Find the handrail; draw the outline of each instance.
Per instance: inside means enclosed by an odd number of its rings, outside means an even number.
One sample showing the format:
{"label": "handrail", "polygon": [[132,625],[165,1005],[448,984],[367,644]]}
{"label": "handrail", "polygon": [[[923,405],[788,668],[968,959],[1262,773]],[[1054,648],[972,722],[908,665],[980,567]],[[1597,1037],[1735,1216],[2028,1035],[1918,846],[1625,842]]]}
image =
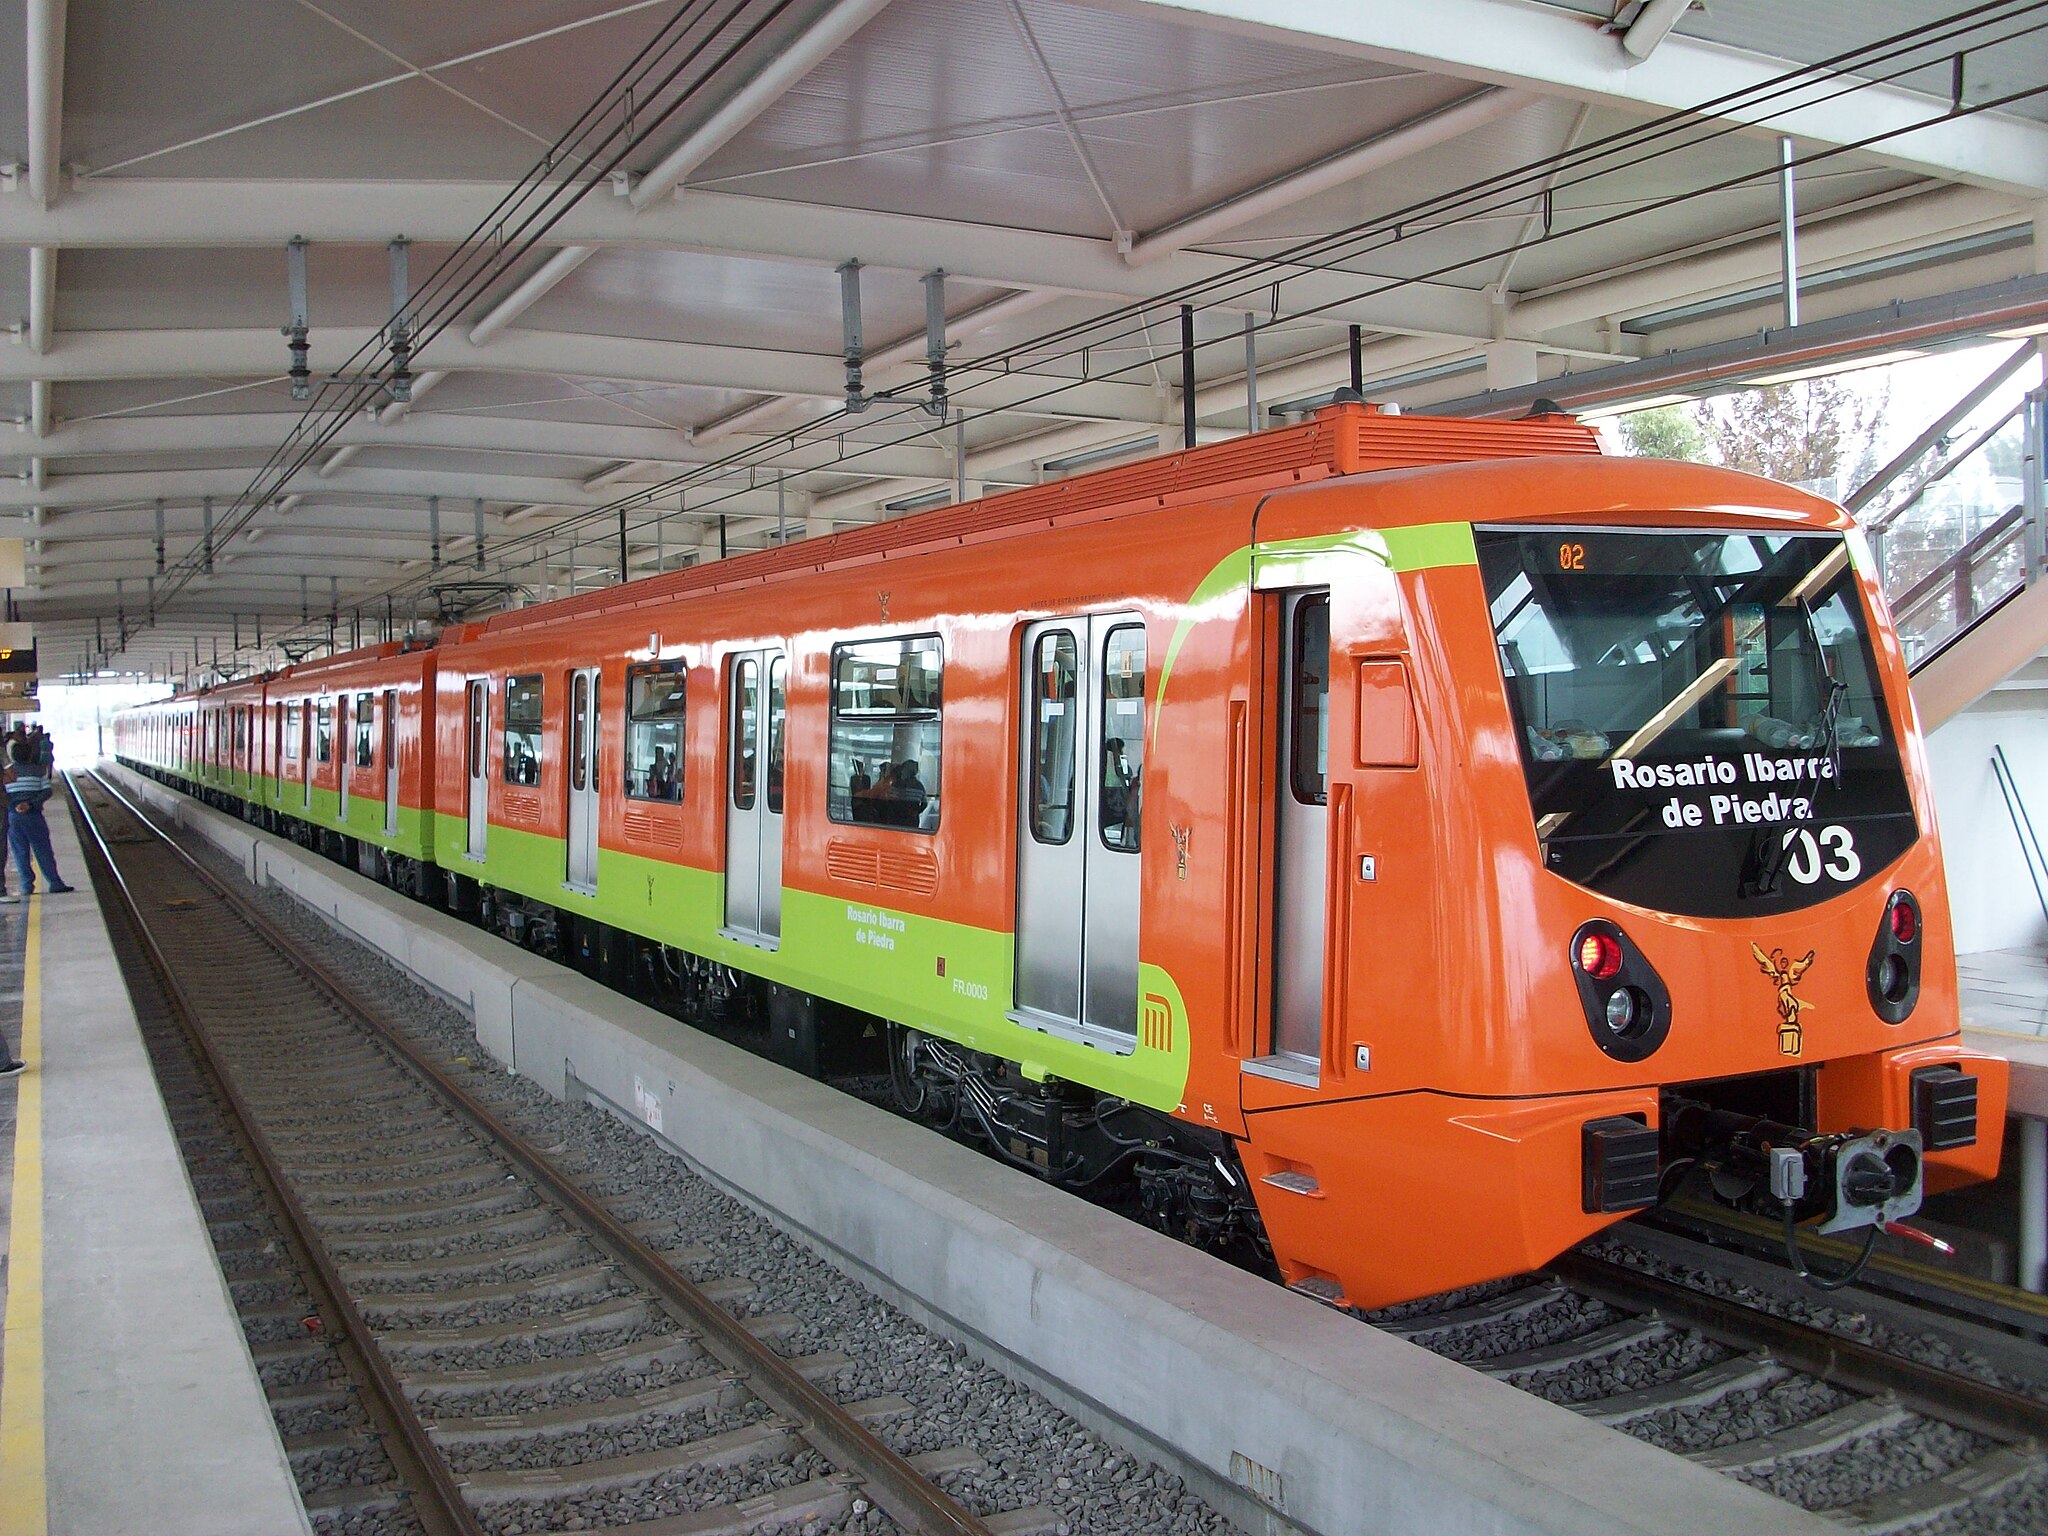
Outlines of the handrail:
{"label": "handrail", "polygon": [[1959,569],[1972,569],[1983,555],[2007,543],[2021,528],[2024,516],[2024,506],[2014,506],[1981,530],[1971,539],[1892,601],[1894,617],[1902,617],[1916,610],[1944,585],[1953,581]]}
{"label": "handrail", "polygon": [[1916,505],[1925,493],[1979,451],[2026,408],[2023,400],[1995,422],[1983,429],[1960,452],[1941,458],[1929,471],[1914,481],[1905,495],[1865,524],[1865,532],[1873,536],[1881,536],[1899,519]]}
{"label": "handrail", "polygon": [[1850,493],[1844,504],[1853,513],[1861,511],[1887,486],[2020,369],[2034,353],[2036,344],[2030,339],[2023,342],[1989,374],[1932,423],[1904,450]]}

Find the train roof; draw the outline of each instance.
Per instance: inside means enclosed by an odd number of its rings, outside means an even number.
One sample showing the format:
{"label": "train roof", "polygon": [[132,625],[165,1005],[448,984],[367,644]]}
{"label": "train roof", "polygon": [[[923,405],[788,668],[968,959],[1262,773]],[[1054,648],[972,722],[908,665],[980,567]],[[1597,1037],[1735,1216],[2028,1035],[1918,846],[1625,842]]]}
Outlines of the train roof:
{"label": "train roof", "polygon": [[1345,475],[1505,458],[1600,454],[1596,430],[1563,413],[1502,421],[1396,414],[1362,402],[1327,406],[1303,423],[890,520],[505,613],[471,624],[452,626],[443,638],[455,642],[625,611],[695,593],[765,580],[784,573],[827,570],[956,544],[991,533],[1118,511],[1149,511],[1200,492],[1219,494],[1274,488]]}

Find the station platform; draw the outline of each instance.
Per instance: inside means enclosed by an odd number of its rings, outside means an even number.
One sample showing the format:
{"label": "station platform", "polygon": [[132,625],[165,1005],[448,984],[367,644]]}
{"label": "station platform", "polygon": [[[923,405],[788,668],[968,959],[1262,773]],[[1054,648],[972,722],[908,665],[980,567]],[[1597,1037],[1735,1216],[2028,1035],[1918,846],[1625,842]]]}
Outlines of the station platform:
{"label": "station platform", "polygon": [[1959,956],[1958,965],[1962,1014],[1966,1043],[2006,1057],[2011,1061],[2010,1112],[2037,1120],[2048,1119],[2048,949],[2022,948]]}
{"label": "station platform", "polygon": [[0,1536],[274,1536],[311,1530],[167,1117],[66,806],[60,797],[47,808],[58,868],[77,890],[0,907],[0,1027],[29,1067],[0,1086],[0,1241],[5,1247],[5,1326],[0,1348]]}
{"label": "station platform", "polygon": [[875,1291],[1047,1396],[1097,1432],[1188,1473],[1192,1488],[1247,1531],[1293,1536],[1667,1536],[1823,1536],[1842,1528],[1244,1272],[868,1104],[705,1035],[581,976],[121,767],[106,766],[107,778],[163,822],[174,821],[240,865],[251,882],[281,888],[469,1014],[484,1052],[562,1099],[604,1106],[667,1144],[706,1176],[791,1229]]}

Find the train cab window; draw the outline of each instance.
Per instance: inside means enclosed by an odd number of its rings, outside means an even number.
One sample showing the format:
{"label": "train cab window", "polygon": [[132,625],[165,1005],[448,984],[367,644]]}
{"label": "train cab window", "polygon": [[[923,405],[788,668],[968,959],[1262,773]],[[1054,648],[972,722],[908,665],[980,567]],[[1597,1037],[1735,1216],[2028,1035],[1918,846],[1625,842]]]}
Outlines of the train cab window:
{"label": "train cab window", "polygon": [[284,707],[284,756],[287,761],[297,761],[299,757],[302,729],[302,705],[292,704]]}
{"label": "train cab window", "polygon": [[543,677],[538,674],[507,677],[504,705],[504,746],[503,771],[505,782],[527,787],[540,785],[542,764]]}
{"label": "train cab window", "polygon": [[628,706],[624,778],[624,792],[631,798],[664,801],[681,801],[684,783],[683,746],[685,720],[687,665],[677,662],[629,667],[627,675]]}
{"label": "train cab window", "polygon": [[1101,737],[1103,743],[1102,792],[1099,804],[1099,832],[1105,846],[1116,851],[1140,851],[1145,671],[1145,631],[1139,624],[1112,628],[1106,640],[1103,675]]}
{"label": "train cab window", "polygon": [[936,634],[842,644],[833,648],[827,793],[828,813],[834,822],[872,824],[928,832],[936,831],[940,817],[942,645]]}
{"label": "train cab window", "polygon": [[332,758],[332,723],[333,707],[331,703],[324,700],[318,704],[315,713],[315,754],[317,762],[325,764]]}
{"label": "train cab window", "polygon": [[1292,647],[1293,675],[1289,678],[1292,782],[1293,796],[1303,804],[1326,804],[1329,712],[1329,597],[1319,596],[1302,600],[1296,608]]}
{"label": "train cab window", "polygon": [[759,686],[757,661],[750,658],[735,662],[733,676],[733,739],[739,746],[732,754],[732,801],[735,808],[745,810],[753,808],[757,795],[757,765],[755,749]]}
{"label": "train cab window", "polygon": [[1077,659],[1073,636],[1064,630],[1041,634],[1033,658],[1031,790],[1032,798],[1030,825],[1034,839],[1043,844],[1064,845],[1072,836],[1078,721],[1076,706]]}
{"label": "train cab window", "polygon": [[374,695],[361,692],[356,698],[354,717],[354,765],[359,768],[370,768],[374,760]]}

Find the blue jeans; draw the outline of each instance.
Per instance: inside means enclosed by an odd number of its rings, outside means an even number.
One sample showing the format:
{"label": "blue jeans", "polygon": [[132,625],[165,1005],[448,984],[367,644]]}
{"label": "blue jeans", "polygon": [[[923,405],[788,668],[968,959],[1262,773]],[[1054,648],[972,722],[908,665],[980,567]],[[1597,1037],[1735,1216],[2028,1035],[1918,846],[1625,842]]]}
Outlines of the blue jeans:
{"label": "blue jeans", "polygon": [[49,885],[55,886],[63,883],[57,871],[47,822],[40,805],[24,813],[10,806],[7,818],[7,837],[20,878],[23,895],[35,890],[35,872],[31,865],[31,853]]}

